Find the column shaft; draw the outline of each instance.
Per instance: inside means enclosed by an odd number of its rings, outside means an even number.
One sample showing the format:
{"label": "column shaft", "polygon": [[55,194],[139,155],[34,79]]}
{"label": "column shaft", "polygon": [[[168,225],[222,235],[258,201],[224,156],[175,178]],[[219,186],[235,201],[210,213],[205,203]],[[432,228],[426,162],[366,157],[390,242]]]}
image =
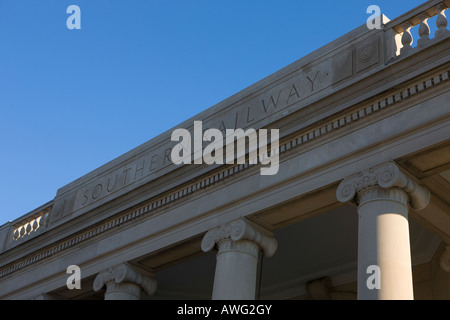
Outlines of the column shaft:
{"label": "column shaft", "polygon": [[[368,194],[376,193],[376,198],[361,204],[358,208],[359,221],[358,236],[358,299],[406,300],[413,299],[413,293],[408,220],[407,195],[401,190],[397,189],[385,190],[378,187],[373,187]],[[372,288],[367,282],[378,280],[380,285],[379,289]],[[372,279],[372,272],[378,272],[379,279]],[[369,266],[375,266],[380,269],[373,271]]]}
{"label": "column shaft", "polygon": [[106,282],[106,290],[104,300],[140,300],[140,296],[142,289],[138,285],[131,283],[122,283],[118,284],[113,281]]}
{"label": "column shaft", "polygon": [[213,300],[227,300],[231,299],[244,300],[255,300],[258,256],[259,248],[255,243],[243,240],[235,242],[229,239],[222,242],[219,246],[219,251],[216,258],[217,259],[212,297]]}

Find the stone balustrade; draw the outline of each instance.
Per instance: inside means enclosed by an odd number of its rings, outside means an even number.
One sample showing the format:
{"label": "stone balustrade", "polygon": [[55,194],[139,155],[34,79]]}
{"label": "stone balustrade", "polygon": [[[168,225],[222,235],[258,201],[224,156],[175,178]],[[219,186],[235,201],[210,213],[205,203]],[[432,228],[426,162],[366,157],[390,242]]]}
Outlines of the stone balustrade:
{"label": "stone balustrade", "polygon": [[19,218],[0,227],[0,252],[16,245],[42,232],[47,225],[49,216],[54,202],[50,202],[32,211],[26,215]]}
{"label": "stone balustrade", "polygon": [[[447,28],[448,22],[445,12],[450,6],[450,0],[431,0],[416,8],[391,21],[385,25],[385,29],[388,39],[388,60],[399,56],[401,57],[409,55],[433,44],[449,36],[450,32]],[[429,24],[429,20],[436,16],[436,30],[433,35]],[[414,39],[412,30],[417,27],[418,39]],[[413,40],[417,40],[415,44]]]}
{"label": "stone balustrade", "polygon": [[49,213],[49,208],[46,208],[20,222],[14,226],[13,236],[13,240],[18,240],[27,236],[35,232],[44,225],[47,217]]}

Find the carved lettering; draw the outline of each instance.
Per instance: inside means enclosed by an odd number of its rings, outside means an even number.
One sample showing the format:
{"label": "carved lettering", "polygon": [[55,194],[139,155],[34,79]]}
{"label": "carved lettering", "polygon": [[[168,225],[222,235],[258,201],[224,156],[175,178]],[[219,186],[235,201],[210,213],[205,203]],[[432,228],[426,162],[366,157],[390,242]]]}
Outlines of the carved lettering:
{"label": "carved lettering", "polygon": [[136,169],[135,173],[134,180],[137,180],[138,174],[139,172],[140,174],[140,179],[143,175],[144,167],[145,163],[145,159],[142,160],[142,164],[141,166],[137,166]]}
{"label": "carved lettering", "polygon": [[171,163],[170,155],[172,148],[167,148],[165,151],[164,159],[163,161],[163,165],[168,164],[166,163]]}
{"label": "carved lettering", "polygon": [[218,128],[223,134],[225,134],[227,129],[233,128],[235,129],[237,128],[238,120],[239,113],[235,113],[234,122],[233,126],[227,125],[226,124],[224,120],[221,120],[220,125],[219,124]]}
{"label": "carved lettering", "polygon": [[114,185],[111,187],[110,188],[111,177],[109,177],[107,185],[107,192],[109,192],[113,191],[117,183],[118,178],[118,174],[116,174],[115,177],[114,181]]}
{"label": "carved lettering", "polygon": [[156,169],[157,165],[156,167],[158,155],[157,153],[155,156],[154,154],[151,158],[150,165],[150,172],[151,172]]}
{"label": "carved lettering", "polygon": [[94,189],[92,193],[92,197],[94,200],[98,198],[101,194],[103,190],[103,188],[102,184],[98,184]]}
{"label": "carved lettering", "polygon": [[293,84],[289,95],[287,101],[287,103],[289,103],[289,99],[294,96],[298,99],[300,98],[300,96],[296,87],[295,84]]}
{"label": "carved lettering", "polygon": [[252,122],[253,120],[254,122],[254,118],[252,119],[250,119],[250,107],[248,107],[247,110],[247,124]]}
{"label": "carved lettering", "polygon": [[310,81],[311,85],[311,92],[314,91],[314,83],[316,79],[319,72],[320,71],[317,71],[314,77],[313,78],[312,80],[309,76],[305,77]]}
{"label": "carved lettering", "polygon": [[[76,210],[82,207],[86,206],[107,196],[137,181],[142,179],[151,174],[163,165],[160,164],[158,152],[153,154],[140,157],[132,163],[118,169],[108,175],[85,187],[79,191],[72,210]],[[170,152],[171,148],[165,150],[165,159],[169,157],[168,152]]]}
{"label": "carved lettering", "polygon": [[89,199],[88,195],[87,195],[89,191],[89,189],[87,189],[84,193],[83,195],[84,199],[82,203],[80,204],[85,205]]}
{"label": "carved lettering", "polygon": [[274,107],[274,109],[276,109],[278,104],[279,98],[281,94],[281,90],[280,90],[276,99],[276,102],[272,94],[269,99],[266,106],[266,103],[264,99],[261,100],[263,105],[264,112],[266,112],[267,113],[271,105],[275,106]]}
{"label": "carved lettering", "polygon": [[125,176],[124,177],[124,187],[127,183],[128,172],[133,168],[126,168],[128,169],[124,169]]}
{"label": "carved lettering", "polygon": [[[177,162],[188,164],[205,157],[208,162],[218,163],[220,155],[216,146],[214,137],[220,135],[208,129],[213,134],[203,141],[184,141],[181,132],[179,138],[179,143],[175,143],[168,138],[166,142],[160,140],[154,145],[149,145],[144,154],[137,156],[132,161],[126,160],[124,164],[115,168],[110,166],[105,172],[96,174],[94,178],[87,179],[73,191],[74,196],[73,200],[68,206],[65,215],[88,206],[96,202],[109,200],[133,189],[129,186],[137,187],[177,168]],[[317,63],[312,68],[304,66],[295,73],[291,73],[284,79],[279,79],[277,84],[268,89],[262,87],[256,92],[249,92],[240,100],[235,100],[228,106],[224,106],[225,111],[220,110],[220,116],[208,115],[207,119],[201,119],[204,123],[204,128],[218,128],[225,137],[227,129],[248,128],[254,124],[256,129],[261,128],[267,124],[267,119],[277,120],[283,114],[271,117],[291,104],[298,103],[295,108],[302,109],[301,100],[332,84],[333,56]],[[191,127],[190,131],[186,131],[184,136],[190,138],[195,128]],[[209,146],[202,152],[204,142],[210,142]],[[58,200],[62,203],[67,196],[63,194]],[[197,134],[192,136],[203,137],[203,132]],[[191,147],[198,153],[192,156]],[[267,156],[271,156],[271,152],[267,152]]]}

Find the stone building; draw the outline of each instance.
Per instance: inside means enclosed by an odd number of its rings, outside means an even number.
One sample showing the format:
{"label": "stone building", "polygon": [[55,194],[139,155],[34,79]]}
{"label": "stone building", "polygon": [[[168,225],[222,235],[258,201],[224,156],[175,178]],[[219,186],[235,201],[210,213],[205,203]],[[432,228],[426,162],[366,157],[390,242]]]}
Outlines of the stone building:
{"label": "stone building", "polygon": [[[365,24],[177,126],[193,130],[193,121],[202,121],[205,128],[279,129],[279,171],[273,175],[260,175],[261,164],[194,164],[175,165],[169,157],[176,142],[171,141],[172,130],[164,133],[58,190],[54,199],[31,212],[0,227],[0,299],[368,299],[450,299],[450,40],[445,11],[450,5],[449,0],[430,0],[393,20],[382,17],[382,28],[370,30]],[[79,266],[80,278],[79,289],[67,285],[73,274],[67,272],[69,266]],[[419,39],[413,45],[411,28],[418,28]],[[436,31],[430,32],[427,20],[433,17]]]}

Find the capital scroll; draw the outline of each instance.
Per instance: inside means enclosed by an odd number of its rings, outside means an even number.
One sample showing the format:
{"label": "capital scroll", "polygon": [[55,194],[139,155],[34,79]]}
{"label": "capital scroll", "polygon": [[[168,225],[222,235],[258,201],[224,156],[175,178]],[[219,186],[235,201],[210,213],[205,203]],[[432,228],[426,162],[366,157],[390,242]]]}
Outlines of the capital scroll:
{"label": "capital scroll", "polygon": [[110,282],[113,282],[117,284],[124,283],[132,283],[138,285],[147,295],[151,295],[155,293],[157,284],[156,280],[151,273],[137,268],[127,263],[122,263],[106,270],[98,274],[94,281],[93,287],[94,291],[99,291],[106,285]]}
{"label": "capital scroll", "polygon": [[265,256],[269,257],[273,256],[277,248],[277,241],[270,232],[244,219],[240,219],[222,225],[207,232],[202,240],[201,247],[204,252],[207,252],[213,249],[216,244],[223,240],[230,239],[234,241],[247,240],[255,242],[263,251]]}
{"label": "capital scroll", "polygon": [[336,193],[337,199],[341,202],[355,201],[357,198],[357,193],[365,188],[377,186],[386,189],[393,187],[400,188],[408,194],[410,199],[409,203],[412,208],[416,210],[422,210],[428,205],[430,198],[430,193],[428,189],[418,184],[410,177],[405,173],[393,162],[389,162],[378,166],[364,170],[343,180],[339,185]]}

